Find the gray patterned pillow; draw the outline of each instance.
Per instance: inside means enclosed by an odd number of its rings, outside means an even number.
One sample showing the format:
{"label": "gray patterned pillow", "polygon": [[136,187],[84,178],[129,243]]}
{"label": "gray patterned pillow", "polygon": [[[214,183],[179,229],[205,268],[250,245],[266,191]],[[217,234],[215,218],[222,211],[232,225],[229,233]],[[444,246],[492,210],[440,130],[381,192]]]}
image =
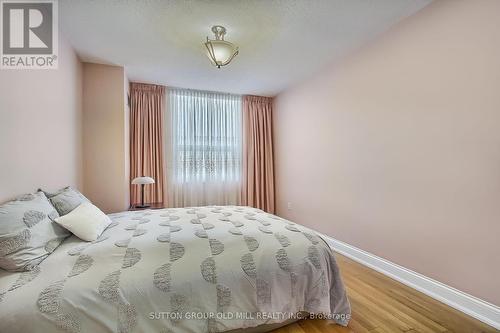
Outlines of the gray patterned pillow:
{"label": "gray patterned pillow", "polygon": [[56,224],[53,220],[59,216],[57,212],[47,199],[43,192],[36,192],[38,193],[24,195],[12,201],[6,203],[0,206],[0,267],[10,271],[25,271],[33,269],[51,253],[55,250],[64,239],[70,235],[68,231]]}
{"label": "gray patterned pillow", "polygon": [[49,199],[52,204],[56,209],[60,216],[63,216],[69,213],[77,207],[84,202],[90,202],[86,197],[77,190],[71,187],[67,187],[60,190],[56,193],[52,193],[44,192]]}

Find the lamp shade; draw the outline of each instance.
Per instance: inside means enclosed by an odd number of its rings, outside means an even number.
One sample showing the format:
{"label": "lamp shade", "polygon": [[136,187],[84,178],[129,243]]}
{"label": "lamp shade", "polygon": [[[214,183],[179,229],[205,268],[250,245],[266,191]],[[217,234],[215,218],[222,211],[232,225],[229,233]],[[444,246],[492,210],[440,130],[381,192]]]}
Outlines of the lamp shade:
{"label": "lamp shade", "polygon": [[206,41],[205,46],[207,50],[207,55],[210,60],[215,66],[219,68],[226,65],[230,63],[233,58],[238,54],[238,47],[232,43],[224,40],[224,36],[226,33],[226,29],[222,26],[216,25],[211,29],[215,36],[215,39],[209,39],[208,36]]}
{"label": "lamp shade", "polygon": [[238,48],[231,43],[223,40],[208,40],[205,44],[207,51],[207,55],[213,64],[219,68],[228,64],[238,53]]}
{"label": "lamp shade", "polygon": [[143,177],[138,177],[132,180],[132,184],[154,184],[155,182],[155,180],[154,179],[150,177],[145,176]]}

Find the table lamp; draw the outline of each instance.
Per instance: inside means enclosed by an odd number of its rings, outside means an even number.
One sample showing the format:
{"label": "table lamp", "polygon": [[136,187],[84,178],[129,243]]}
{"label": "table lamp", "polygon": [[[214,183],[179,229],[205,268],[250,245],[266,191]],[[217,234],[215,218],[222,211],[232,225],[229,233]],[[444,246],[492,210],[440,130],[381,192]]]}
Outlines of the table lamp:
{"label": "table lamp", "polygon": [[154,184],[155,182],[155,180],[153,178],[145,176],[141,177],[138,177],[132,180],[132,184],[141,185],[141,204],[136,206],[138,208],[146,208],[151,206],[149,205],[145,205],[144,202],[144,186],[147,184]]}

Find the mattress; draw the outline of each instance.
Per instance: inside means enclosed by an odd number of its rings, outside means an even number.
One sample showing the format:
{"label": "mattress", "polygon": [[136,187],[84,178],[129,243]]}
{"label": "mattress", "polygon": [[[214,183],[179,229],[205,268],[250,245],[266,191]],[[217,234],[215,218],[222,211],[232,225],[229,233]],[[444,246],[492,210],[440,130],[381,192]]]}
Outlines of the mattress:
{"label": "mattress", "polygon": [[278,326],[298,319],[297,314],[307,313],[327,318],[346,326],[350,317],[350,306],[332,250],[315,232],[303,226],[250,207],[224,206],[167,209],[117,213],[109,215],[113,222],[96,241],[88,243],[71,236],[34,270],[20,273],[0,271],[0,332],[140,332],[220,332]]}

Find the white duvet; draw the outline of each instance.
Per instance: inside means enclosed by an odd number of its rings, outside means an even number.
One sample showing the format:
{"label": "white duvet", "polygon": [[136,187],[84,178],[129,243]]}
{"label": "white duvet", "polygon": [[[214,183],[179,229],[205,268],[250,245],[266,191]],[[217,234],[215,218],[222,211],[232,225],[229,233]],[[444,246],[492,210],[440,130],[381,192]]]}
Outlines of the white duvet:
{"label": "white duvet", "polygon": [[332,251],[325,242],[309,229],[254,208],[225,206],[156,210],[110,214],[113,222],[97,241],[90,243],[84,242],[72,235],[33,271],[20,273],[0,272],[0,332],[120,332],[219,332],[287,321],[300,311],[325,315],[346,326],[350,316],[350,307]]}

